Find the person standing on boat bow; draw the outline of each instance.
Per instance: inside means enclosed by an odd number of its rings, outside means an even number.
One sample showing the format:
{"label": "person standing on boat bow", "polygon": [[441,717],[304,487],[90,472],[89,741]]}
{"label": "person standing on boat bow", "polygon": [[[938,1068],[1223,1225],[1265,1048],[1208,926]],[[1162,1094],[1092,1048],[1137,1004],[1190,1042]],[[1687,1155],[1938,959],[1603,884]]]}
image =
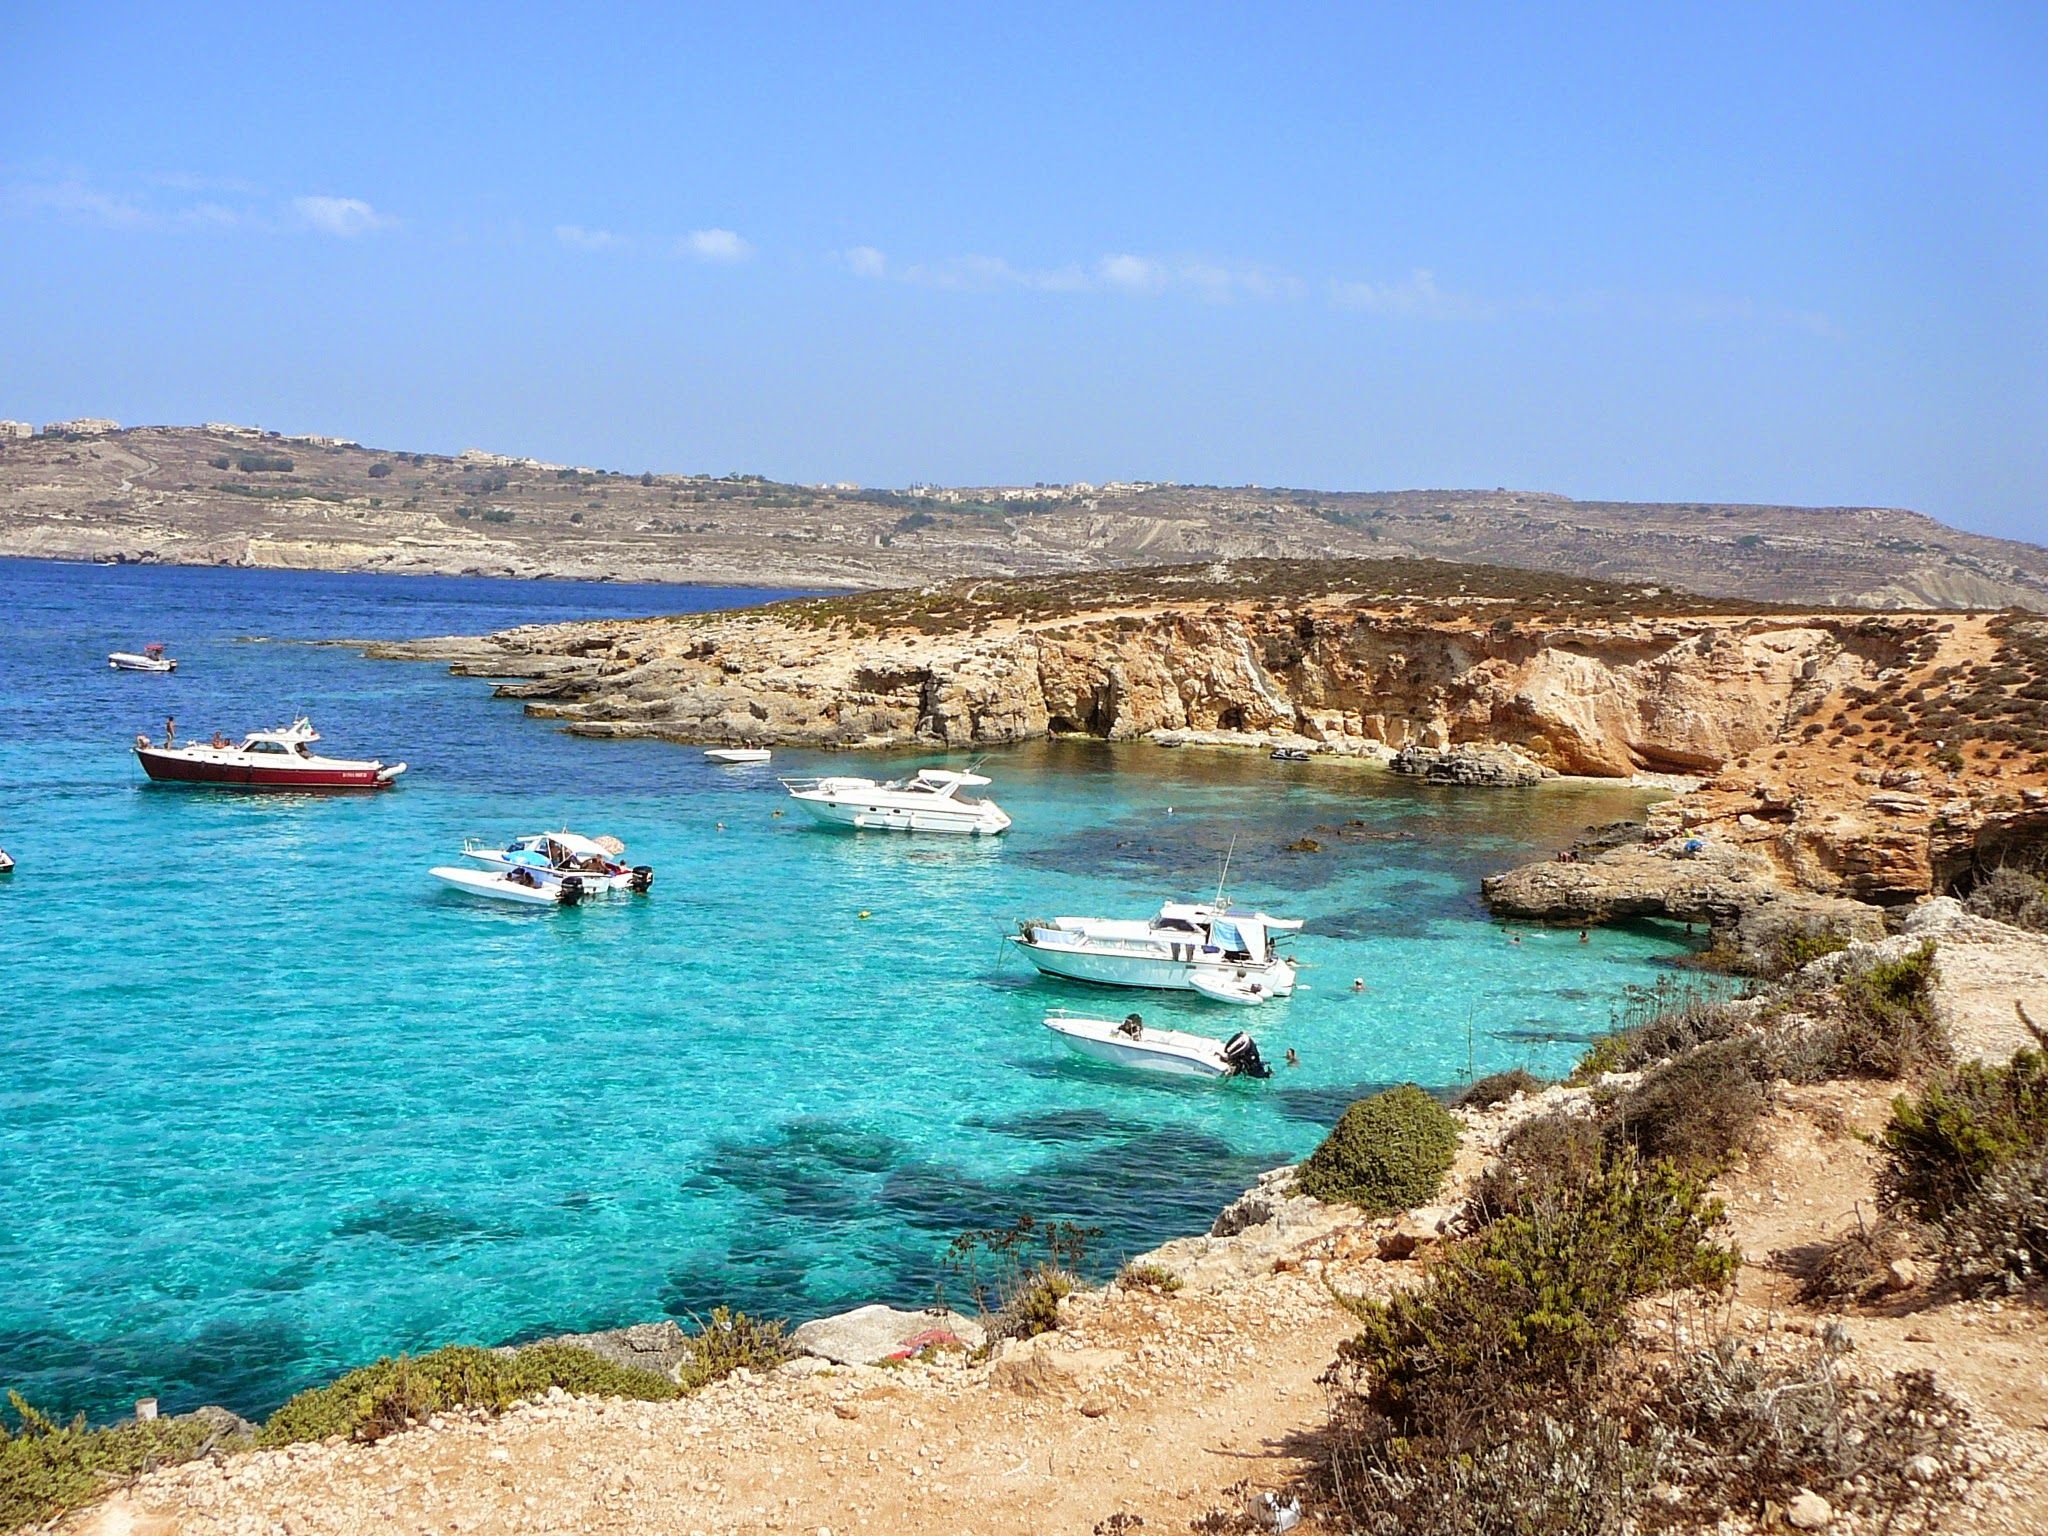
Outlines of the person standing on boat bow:
{"label": "person standing on boat bow", "polygon": [[165,726],[165,749],[169,750],[175,747],[175,718],[167,716]]}

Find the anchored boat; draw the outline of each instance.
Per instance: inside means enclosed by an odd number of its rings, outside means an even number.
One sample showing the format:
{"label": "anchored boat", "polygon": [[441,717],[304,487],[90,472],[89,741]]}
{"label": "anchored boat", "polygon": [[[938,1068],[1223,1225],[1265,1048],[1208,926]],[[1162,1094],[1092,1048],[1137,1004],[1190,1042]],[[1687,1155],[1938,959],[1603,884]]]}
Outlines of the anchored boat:
{"label": "anchored boat", "polygon": [[1093,1059],[1149,1071],[1211,1079],[1236,1076],[1271,1077],[1255,1041],[1241,1030],[1224,1042],[1191,1033],[1146,1026],[1139,1014],[1130,1014],[1121,1022],[1056,1013],[1047,1016],[1043,1023],[1073,1052]]}
{"label": "anchored boat", "polygon": [[991,800],[974,798],[962,791],[989,785],[988,777],[972,773],[925,767],[906,777],[887,781],[853,777],[785,778],[780,781],[794,799],[823,824],[852,828],[997,836],[1011,826],[1011,818]]}
{"label": "anchored boat", "polygon": [[1011,939],[1042,974],[1101,985],[1195,991],[1220,1001],[1251,1005],[1291,994],[1296,982],[1295,965],[1275,950],[1274,935],[1299,931],[1303,922],[1227,905],[1167,902],[1149,921],[1074,916],[1024,921]]}
{"label": "anchored boat", "polygon": [[387,765],[378,760],[349,760],[316,755],[311,746],[321,738],[304,716],[285,727],[250,733],[237,745],[216,734],[211,742],[180,747],[168,733],[162,746],[153,745],[146,736],[138,736],[134,750],[150,780],[162,782],[259,789],[311,790],[388,788],[407,768],[403,762]]}
{"label": "anchored boat", "polygon": [[575,875],[553,876],[521,866],[501,871],[487,871],[458,866],[438,866],[428,872],[435,878],[470,895],[530,905],[571,906],[579,904],[590,892],[582,877]]}
{"label": "anchored boat", "polygon": [[772,750],[764,748],[722,747],[705,749],[703,756],[708,760],[718,765],[740,765],[768,763],[772,757]]}
{"label": "anchored boat", "polygon": [[499,874],[522,870],[553,880],[577,877],[584,895],[605,892],[648,893],[654,880],[654,870],[648,865],[629,866],[624,862],[625,845],[616,838],[589,839],[565,830],[518,837],[499,849],[476,839],[465,840],[462,855]]}
{"label": "anchored boat", "polygon": [[163,643],[149,643],[140,653],[122,652],[110,653],[109,665],[113,670],[165,674],[176,672],[177,662],[165,654],[166,648]]}

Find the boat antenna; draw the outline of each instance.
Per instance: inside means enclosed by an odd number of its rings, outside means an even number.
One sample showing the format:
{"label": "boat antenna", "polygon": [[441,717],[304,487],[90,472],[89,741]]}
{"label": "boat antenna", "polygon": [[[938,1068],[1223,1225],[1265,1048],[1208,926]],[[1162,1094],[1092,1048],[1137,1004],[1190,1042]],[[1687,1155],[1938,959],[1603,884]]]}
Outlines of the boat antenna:
{"label": "boat antenna", "polygon": [[1220,872],[1215,905],[1220,908],[1225,905],[1225,888],[1230,863],[1234,853],[1234,848],[1237,834],[1233,829]]}

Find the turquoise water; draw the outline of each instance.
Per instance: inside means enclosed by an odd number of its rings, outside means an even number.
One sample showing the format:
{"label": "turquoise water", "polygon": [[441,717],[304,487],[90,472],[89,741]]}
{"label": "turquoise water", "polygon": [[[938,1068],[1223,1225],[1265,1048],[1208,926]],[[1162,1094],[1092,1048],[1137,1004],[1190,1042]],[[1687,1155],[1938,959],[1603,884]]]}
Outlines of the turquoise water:
{"label": "turquoise water", "polygon": [[[790,815],[771,774],[849,769],[847,758],[780,751],[773,769],[716,769],[672,744],[573,740],[442,670],[286,640],[474,631],[538,619],[758,601],[759,593],[0,562],[0,840],[22,864],[0,887],[0,1380],[61,1411],[106,1412],[153,1391],[173,1410],[212,1400],[250,1413],[379,1352],[514,1339],[733,1305],[799,1317],[852,1301],[929,1296],[947,1237],[1027,1211],[1100,1225],[1102,1262],[1201,1226],[1254,1172],[1302,1152],[1361,1090],[1408,1078],[1436,1088],[1510,1064],[1557,1072],[1679,948],[1668,929],[1506,934],[1476,904],[1477,877],[1640,805],[1632,791],[1588,787],[1459,794],[1336,763],[1284,766],[1236,754],[1056,743],[994,755],[988,769],[1017,828],[1001,841],[962,843],[822,831]],[[1234,836],[1233,894],[1312,921],[1295,945],[1308,988],[1258,1011],[1039,981],[1000,941],[1021,916],[1145,912],[1166,896],[1208,891]],[[271,723],[308,710],[334,751],[410,761],[397,791],[354,798],[265,797],[145,786],[125,744],[174,712],[185,736]],[[622,837],[659,875],[651,898],[558,911],[486,908],[425,876],[470,834],[496,838],[558,824]],[[1135,1003],[1154,1021],[1220,1035],[1248,1024],[1274,1060],[1292,1046],[1302,1063],[1266,1083],[1176,1084],[1071,1061],[1038,1024],[1048,1005],[1122,1012]],[[170,679],[110,673],[104,653],[162,638],[183,663]]]}

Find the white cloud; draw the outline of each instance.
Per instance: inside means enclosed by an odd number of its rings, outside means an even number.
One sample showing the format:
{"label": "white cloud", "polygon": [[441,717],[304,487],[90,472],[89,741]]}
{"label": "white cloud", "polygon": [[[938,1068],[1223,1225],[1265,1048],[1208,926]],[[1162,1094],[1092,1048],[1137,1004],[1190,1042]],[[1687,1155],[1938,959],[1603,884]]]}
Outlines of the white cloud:
{"label": "white cloud", "polygon": [[1101,282],[1111,288],[1137,293],[1157,293],[1166,286],[1167,274],[1162,264],[1152,259],[1126,253],[1106,255],[1097,262],[1096,271]]}
{"label": "white cloud", "polygon": [[856,246],[842,253],[842,258],[848,267],[855,275],[863,278],[877,280],[885,278],[888,274],[888,266],[884,254],[878,249],[871,246]]}
{"label": "white cloud", "polygon": [[112,228],[133,228],[150,223],[148,211],[129,199],[105,193],[75,178],[56,181],[29,182],[0,189],[0,207],[21,216],[45,215]]}
{"label": "white cloud", "polygon": [[240,226],[251,221],[243,211],[216,202],[203,202],[178,210],[177,221],[185,227],[222,229]]}
{"label": "white cloud", "polygon": [[303,196],[292,199],[291,207],[301,225],[316,232],[346,238],[355,237],[388,227],[396,221],[379,213],[367,202],[359,199],[324,196]]}
{"label": "white cloud", "polygon": [[679,252],[708,263],[731,264],[747,260],[754,252],[754,247],[739,235],[729,229],[712,228],[693,231],[679,243]]}
{"label": "white cloud", "polygon": [[565,224],[555,226],[553,232],[557,241],[563,245],[575,249],[594,252],[618,248],[628,244],[625,238],[607,230],[587,228],[582,226]]}
{"label": "white cloud", "polygon": [[1416,269],[1405,281],[1381,285],[1363,281],[1333,281],[1330,285],[1330,299],[1338,307],[1386,316],[1438,319],[1466,319],[1485,318],[1492,312],[1491,307],[1471,297],[1443,289],[1428,269]]}

